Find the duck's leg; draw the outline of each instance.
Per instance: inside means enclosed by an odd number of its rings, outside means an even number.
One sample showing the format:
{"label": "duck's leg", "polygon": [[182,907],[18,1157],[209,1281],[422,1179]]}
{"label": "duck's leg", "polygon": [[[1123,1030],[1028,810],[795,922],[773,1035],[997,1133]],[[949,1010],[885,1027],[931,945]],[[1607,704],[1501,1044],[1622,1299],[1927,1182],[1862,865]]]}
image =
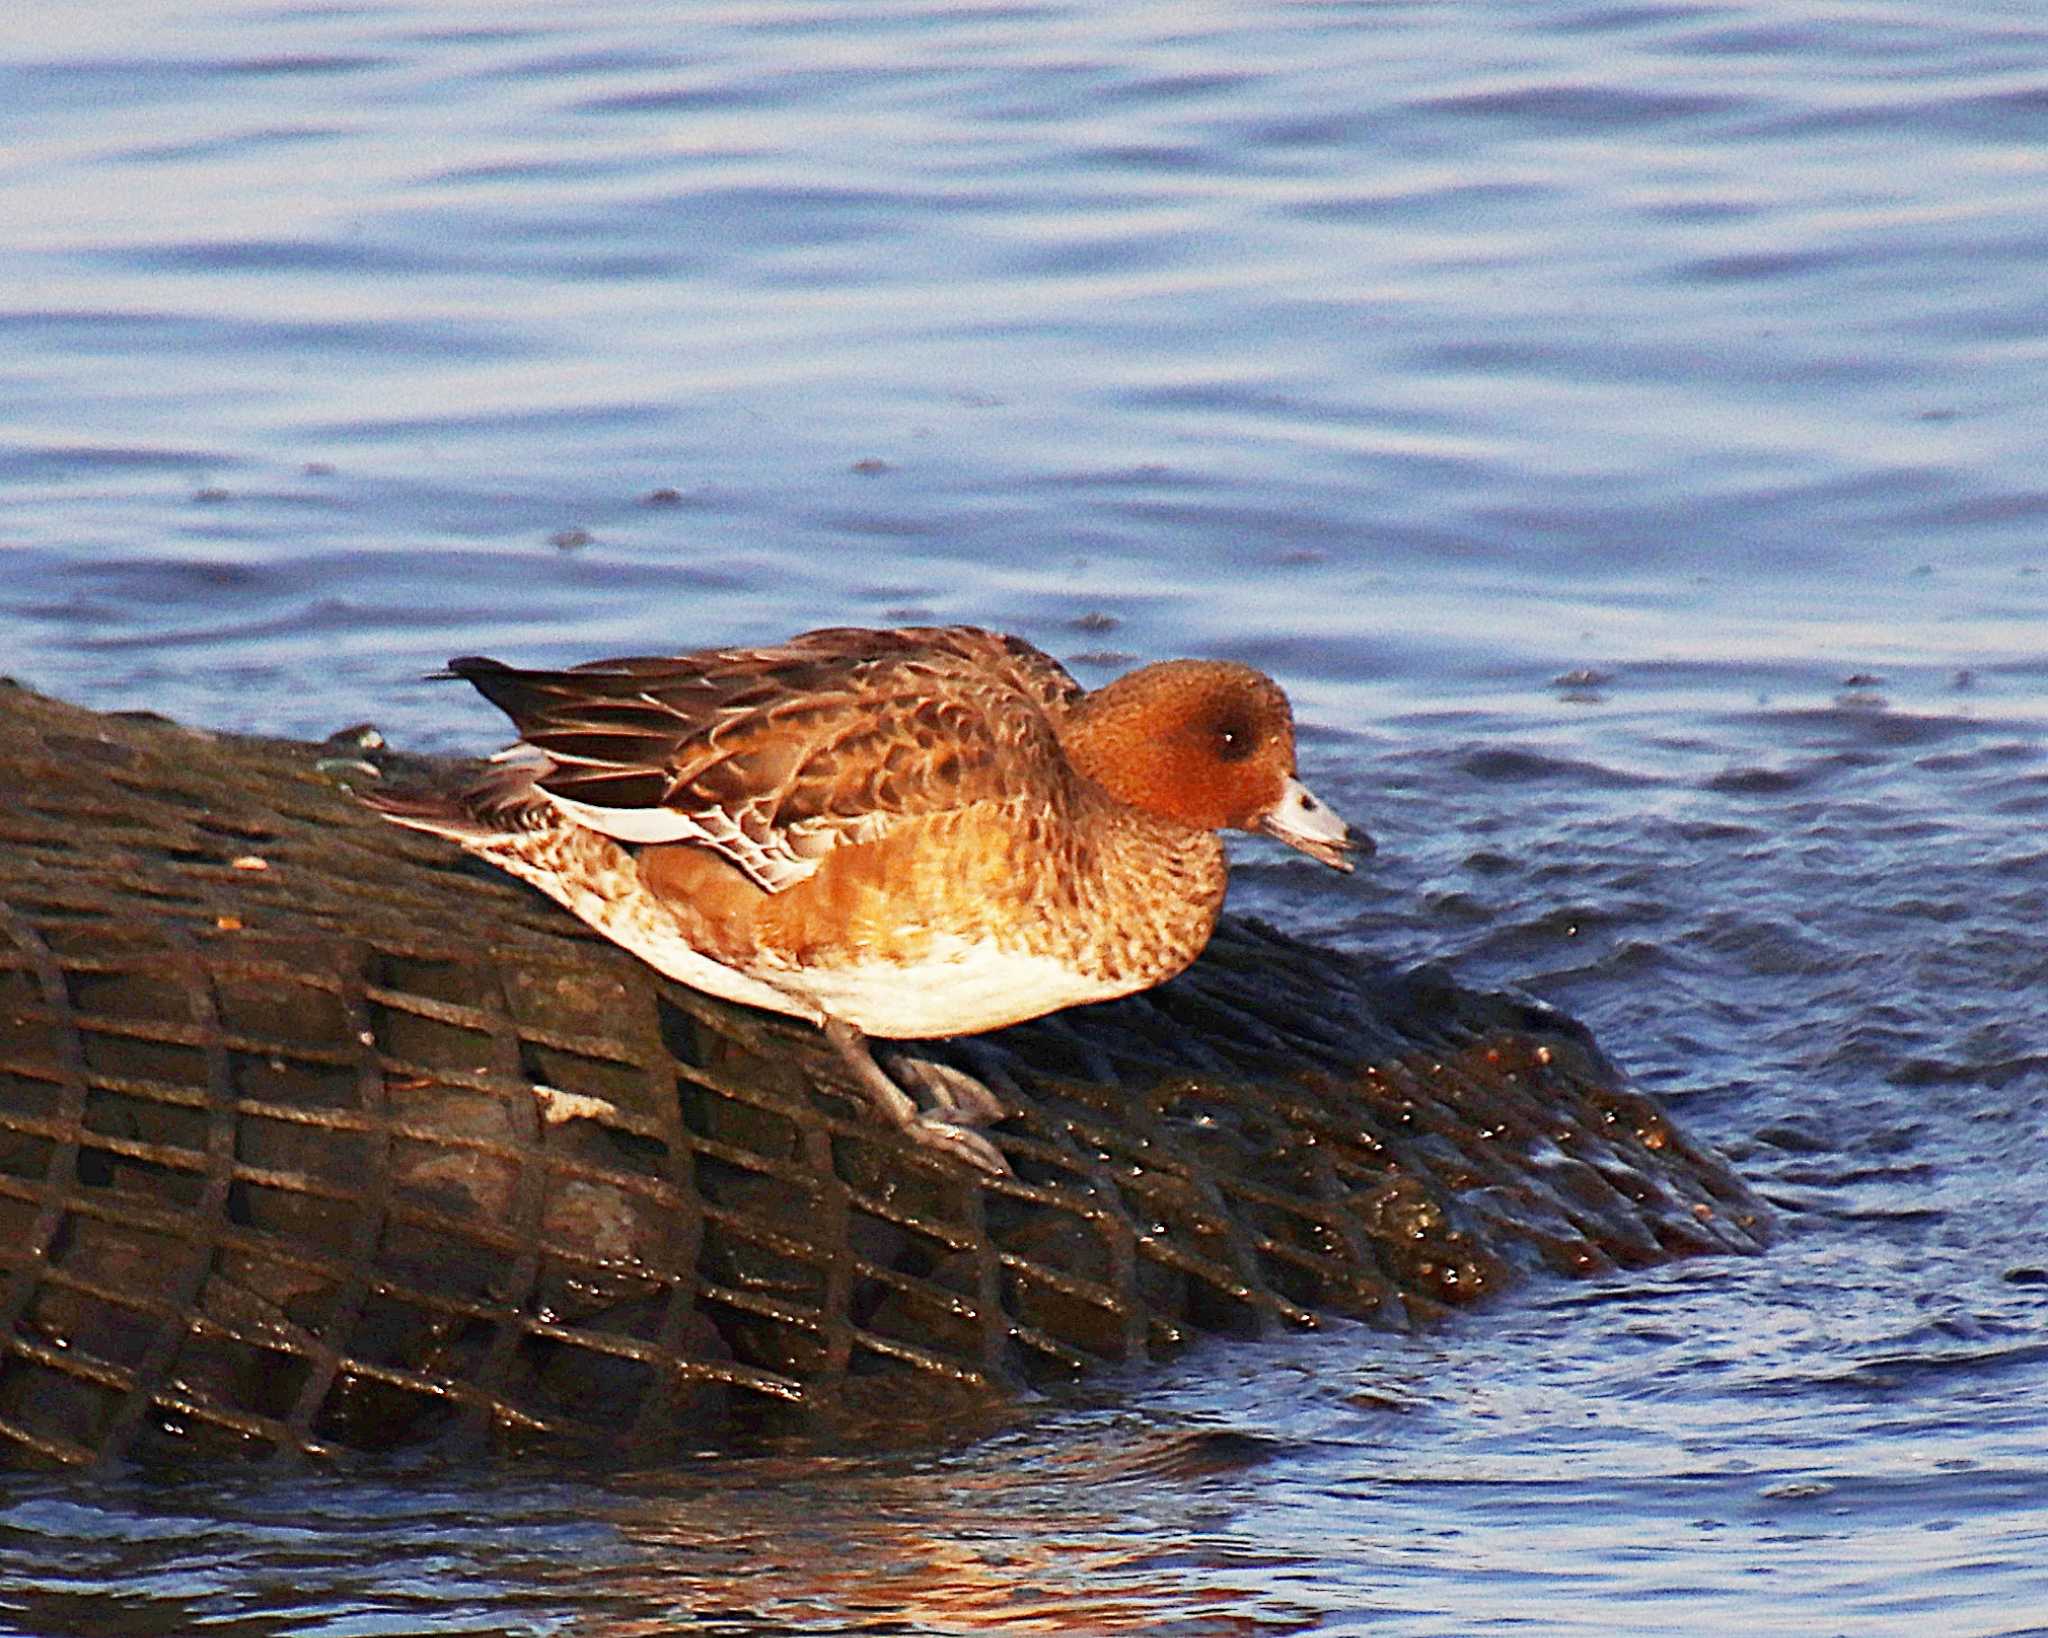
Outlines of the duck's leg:
{"label": "duck's leg", "polygon": [[941,1151],[999,1177],[1011,1175],[1011,1167],[993,1144],[970,1127],[1001,1118],[1005,1111],[1000,1099],[985,1086],[964,1072],[923,1059],[902,1060],[903,1077],[930,1102],[926,1108],[876,1062],[865,1034],[852,1024],[829,1018],[823,1024],[824,1033],[853,1074],[860,1089],[879,1114],[918,1143]]}

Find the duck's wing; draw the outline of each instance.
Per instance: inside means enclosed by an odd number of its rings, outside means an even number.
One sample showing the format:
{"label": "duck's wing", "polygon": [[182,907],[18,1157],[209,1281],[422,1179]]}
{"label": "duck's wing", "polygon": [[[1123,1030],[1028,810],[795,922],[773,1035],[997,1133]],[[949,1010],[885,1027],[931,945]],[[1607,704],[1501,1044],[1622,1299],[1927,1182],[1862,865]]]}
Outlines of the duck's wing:
{"label": "duck's wing", "polygon": [[1057,804],[1068,777],[1054,722],[1080,690],[1057,664],[1020,641],[969,628],[877,632],[849,628],[813,632],[776,647],[594,662],[566,670],[521,670],[479,657],[457,659],[449,665],[512,718],[521,736],[514,757],[541,758],[521,777],[564,815],[622,841],[640,844],[696,844],[716,849],[768,892],[804,880],[839,842],[874,838],[905,818],[1036,793]]}
{"label": "duck's wing", "polygon": [[1057,661],[1021,638],[976,627],[907,628],[893,633],[860,632],[857,628],[836,628],[807,634],[797,642],[884,635],[905,639],[914,644],[954,654],[1015,686],[1038,704],[1056,728],[1084,691]]}

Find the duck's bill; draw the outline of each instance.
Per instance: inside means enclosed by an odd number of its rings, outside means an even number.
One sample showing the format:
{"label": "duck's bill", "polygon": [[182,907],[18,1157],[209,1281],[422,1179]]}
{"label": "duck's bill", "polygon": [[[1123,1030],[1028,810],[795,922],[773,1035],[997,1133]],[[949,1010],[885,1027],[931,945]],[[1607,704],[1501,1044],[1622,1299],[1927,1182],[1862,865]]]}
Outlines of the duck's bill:
{"label": "duck's bill", "polygon": [[1257,829],[1338,871],[1353,871],[1353,856],[1370,857],[1377,849],[1367,834],[1352,831],[1341,818],[1296,778],[1286,780],[1280,801],[1260,819]]}

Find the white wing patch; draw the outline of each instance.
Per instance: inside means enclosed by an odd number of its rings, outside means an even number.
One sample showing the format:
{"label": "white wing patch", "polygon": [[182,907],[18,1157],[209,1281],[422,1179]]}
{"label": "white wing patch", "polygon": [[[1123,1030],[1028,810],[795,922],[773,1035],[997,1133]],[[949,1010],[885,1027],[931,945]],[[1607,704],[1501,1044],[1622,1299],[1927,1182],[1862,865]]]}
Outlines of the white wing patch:
{"label": "white wing patch", "polygon": [[683,841],[719,844],[694,817],[666,807],[640,808],[611,808],[587,803],[540,788],[539,792],[563,817],[620,841],[638,844],[654,844]]}
{"label": "white wing patch", "polygon": [[818,857],[802,857],[792,848],[788,834],[766,825],[751,833],[723,809],[711,808],[691,815],[668,807],[622,809],[598,806],[568,798],[538,787],[540,793],[560,814],[589,829],[629,844],[685,843],[706,846],[725,856],[766,892],[778,892],[810,877],[819,867]]}
{"label": "white wing patch", "polygon": [[777,893],[813,876],[824,856],[839,844],[871,841],[889,830],[893,816],[873,813],[849,819],[819,818],[784,827],[773,824],[751,809],[738,816],[724,808],[712,807],[689,812],[666,806],[623,808],[586,802],[548,790],[540,781],[566,760],[521,740],[494,755],[492,760],[520,770],[531,779],[533,792],[564,818],[620,842],[635,845],[688,844],[709,847],[729,860],[766,892]]}

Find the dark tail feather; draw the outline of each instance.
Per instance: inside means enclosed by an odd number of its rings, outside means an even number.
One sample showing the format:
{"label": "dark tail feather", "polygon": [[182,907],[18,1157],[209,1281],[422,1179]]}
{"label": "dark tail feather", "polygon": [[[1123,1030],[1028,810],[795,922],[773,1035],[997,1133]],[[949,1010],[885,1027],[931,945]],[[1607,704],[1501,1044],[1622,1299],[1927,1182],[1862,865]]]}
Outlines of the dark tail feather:
{"label": "dark tail feather", "polygon": [[514,669],[505,663],[486,656],[459,656],[448,661],[442,670],[427,674],[427,680],[471,679],[474,675],[496,672],[509,672]]}
{"label": "dark tail feather", "polygon": [[649,657],[594,661],[568,669],[518,668],[482,655],[451,658],[444,670],[430,674],[430,680],[459,678],[467,681],[510,718],[522,734],[537,726],[578,726],[593,710],[601,714],[606,704],[637,703],[651,689],[680,681],[694,683],[694,674],[686,670],[678,675],[678,661]]}
{"label": "dark tail feather", "polygon": [[490,702],[518,722],[522,720],[522,713],[532,704],[534,673],[521,671],[504,663],[485,656],[459,656],[451,659],[442,671],[429,674],[429,680],[461,679],[469,682]]}

